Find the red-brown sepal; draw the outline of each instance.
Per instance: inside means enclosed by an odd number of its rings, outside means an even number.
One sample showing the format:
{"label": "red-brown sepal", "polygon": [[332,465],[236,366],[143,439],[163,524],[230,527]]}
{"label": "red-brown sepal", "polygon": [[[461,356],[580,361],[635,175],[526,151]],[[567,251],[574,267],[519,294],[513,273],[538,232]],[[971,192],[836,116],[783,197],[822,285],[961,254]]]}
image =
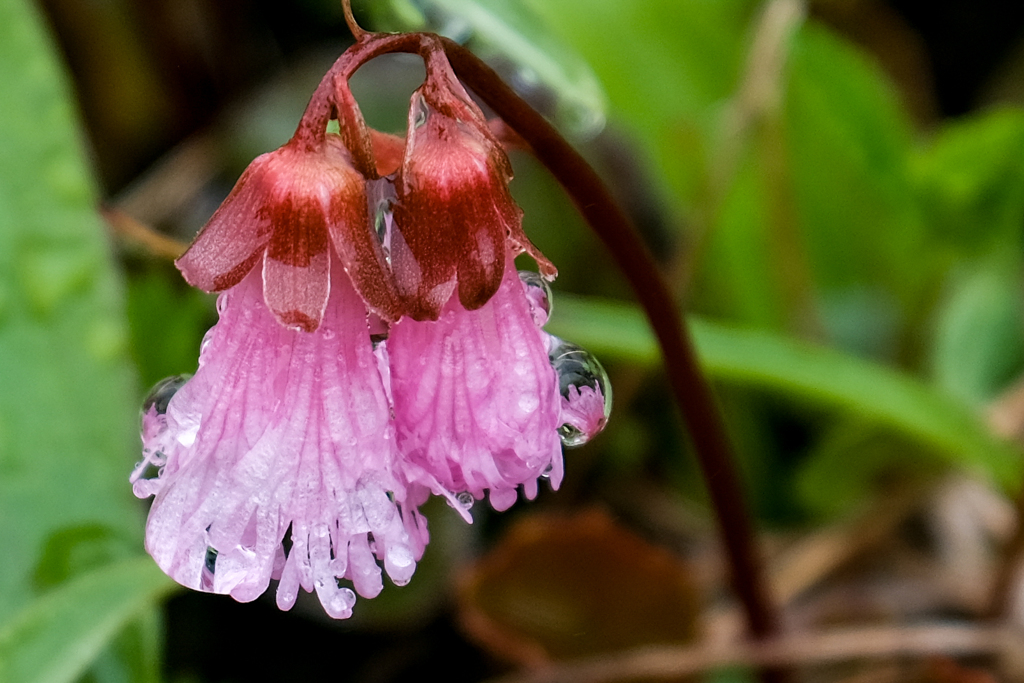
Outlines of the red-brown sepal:
{"label": "red-brown sepal", "polygon": [[512,174],[505,155],[490,134],[478,109],[451,91],[439,91],[436,84],[429,82],[412,96],[405,157],[396,182],[397,202],[394,208],[395,233],[392,237],[391,251],[393,272],[407,314],[416,319],[435,319],[456,288],[462,305],[469,310],[477,309],[491,298],[502,280],[507,236],[521,223],[521,212],[512,199],[506,186]]}
{"label": "red-brown sepal", "polygon": [[282,324],[312,332],[319,326],[329,293],[330,248],[332,243],[354,285],[369,307],[391,321],[397,318],[401,310],[389,276],[381,247],[369,222],[364,177],[352,167],[348,151],[337,136],[328,136],[317,150],[292,142],[253,161],[233,190],[177,264],[188,282],[207,291],[220,291],[236,285],[256,264],[261,263],[266,304]]}

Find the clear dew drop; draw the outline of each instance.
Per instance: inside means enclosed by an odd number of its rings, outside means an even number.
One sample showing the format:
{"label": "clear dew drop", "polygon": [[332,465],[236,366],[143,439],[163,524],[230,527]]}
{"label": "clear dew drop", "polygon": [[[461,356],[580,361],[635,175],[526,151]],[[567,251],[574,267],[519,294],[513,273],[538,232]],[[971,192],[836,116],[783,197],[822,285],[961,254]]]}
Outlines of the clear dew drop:
{"label": "clear dew drop", "polygon": [[393,178],[389,176],[368,181],[367,186],[367,200],[374,231],[382,250],[385,261],[390,265],[393,221],[393,207],[397,199]]}
{"label": "clear dew drop", "polygon": [[417,97],[413,98],[411,106],[413,115],[413,130],[417,129],[421,127],[427,122],[429,115],[429,109],[427,104],[423,97],[417,93]]}
{"label": "clear dew drop", "polygon": [[390,266],[391,262],[390,245],[391,247],[391,227],[393,220],[392,215],[392,203],[390,199],[384,199],[375,207],[374,214],[374,228],[381,245],[385,260]]}
{"label": "clear dew drop", "polygon": [[468,510],[473,506],[475,500],[472,494],[468,491],[464,491],[459,493],[455,496],[458,503],[461,508]]}
{"label": "clear dew drop", "polygon": [[540,477],[544,479],[549,479],[554,468],[553,464],[549,463],[541,473]]}
{"label": "clear dew drop", "polygon": [[216,563],[218,552],[215,548],[208,546],[206,552],[204,560],[204,565],[201,571],[200,580],[200,590],[209,591],[214,591],[214,578],[216,567]]}
{"label": "clear dew drop", "polygon": [[205,333],[201,342],[199,351],[201,356],[203,355],[211,342],[214,332],[215,328],[211,328]]}
{"label": "clear dew drop", "polygon": [[379,241],[384,244],[388,241],[389,233],[389,220],[392,209],[392,202],[388,197],[380,201],[376,206],[374,210],[374,228]]}
{"label": "clear dew drop", "polygon": [[223,292],[218,295],[216,302],[216,309],[219,316],[223,315],[226,309],[228,304],[229,294],[228,292]]}
{"label": "clear dew drop", "polygon": [[549,283],[536,271],[518,271],[519,277],[525,287],[532,317],[538,329],[546,324],[551,314],[553,303],[553,295]]}
{"label": "clear dew drop", "polygon": [[[586,432],[574,425],[566,423],[559,427],[558,432],[563,444],[567,446],[578,446],[587,442],[600,431],[610,415],[612,402],[612,389],[607,373],[595,356],[577,345],[552,336],[549,341],[549,359],[558,376],[560,393],[564,399],[569,400],[584,387],[590,387],[597,390],[603,399],[603,417],[598,427],[591,432]],[[575,386],[576,392],[570,391]]]}
{"label": "clear dew drop", "polygon": [[525,414],[530,414],[536,411],[540,405],[540,397],[534,393],[526,393],[521,396],[518,401],[518,408]]}
{"label": "clear dew drop", "polygon": [[588,442],[593,436],[584,432],[573,425],[567,423],[560,426],[557,431],[562,444],[569,447],[580,446]]}
{"label": "clear dew drop", "polygon": [[206,553],[204,561],[204,570],[214,575],[216,567],[216,562],[218,555],[218,551],[209,545],[206,550]]}
{"label": "clear dew drop", "polygon": [[415,559],[411,549],[404,545],[397,544],[388,549],[389,560],[391,564],[398,568],[404,568],[408,567],[414,563]]}
{"label": "clear dew drop", "polygon": [[191,374],[182,374],[165,378],[156,384],[145,397],[142,404],[142,415],[149,413],[150,409],[155,408],[156,415],[162,415],[166,413],[171,399],[184,384],[191,378]]}

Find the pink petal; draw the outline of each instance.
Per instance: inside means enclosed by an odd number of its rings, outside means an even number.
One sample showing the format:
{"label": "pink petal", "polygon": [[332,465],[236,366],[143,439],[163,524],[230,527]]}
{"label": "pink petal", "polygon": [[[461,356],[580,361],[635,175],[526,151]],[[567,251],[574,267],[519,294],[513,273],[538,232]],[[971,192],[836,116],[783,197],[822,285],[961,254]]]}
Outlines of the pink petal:
{"label": "pink petal", "polygon": [[[278,602],[284,609],[293,605],[299,587],[316,592],[329,615],[347,618],[356,597],[350,589],[338,585],[339,578],[351,580],[356,591],[368,597],[377,593],[381,584],[380,558],[397,584],[407,581],[427,541],[425,522],[406,496],[424,497],[401,482],[395,471],[396,456],[389,407],[369,337],[365,306],[340,268],[336,267],[322,324],[313,334],[281,327],[264,303],[260,276],[256,272],[221,297],[222,316],[202,351],[198,373],[169,401],[164,432],[148,435],[146,447],[159,449],[166,462],[159,479],[148,482],[156,495],[147,526],[147,549],[168,575],[186,586],[229,594],[242,601],[252,600],[266,589],[272,577],[279,577]],[[290,526],[292,546],[286,558],[281,544]],[[206,568],[212,549],[216,550],[212,576]]]}
{"label": "pink petal", "polygon": [[489,489],[492,505],[502,510],[514,502],[518,485],[527,484],[526,493],[536,494],[536,479],[551,469],[561,472],[561,447],[557,432],[560,415],[558,380],[548,360],[545,336],[535,325],[525,291],[509,255],[500,288],[491,300],[475,311],[467,311],[455,297],[447,303],[438,321],[420,322],[405,317],[393,326],[388,340],[396,430],[409,477],[442,495],[468,491],[478,500]]}

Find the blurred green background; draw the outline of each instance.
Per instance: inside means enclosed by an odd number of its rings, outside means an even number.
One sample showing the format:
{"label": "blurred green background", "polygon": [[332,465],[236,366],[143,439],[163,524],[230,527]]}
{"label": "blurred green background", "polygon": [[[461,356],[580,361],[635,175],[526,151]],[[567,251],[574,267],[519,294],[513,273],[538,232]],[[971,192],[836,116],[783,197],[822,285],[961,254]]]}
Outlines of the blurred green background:
{"label": "blurred green background", "polygon": [[[167,375],[194,371],[199,341],[216,318],[213,298],[185,286],[155,234],[187,243],[218,205],[250,159],[287,141],[320,75],[351,41],[338,2],[317,0],[284,3],[189,0],[0,0],[0,549],[0,681],[218,681],[287,680],[399,681],[436,669],[450,681],[479,680],[525,665],[652,643],[692,644],[733,612],[701,479],[660,370],[657,348],[621,276],[550,176],[522,151],[512,155],[527,234],[559,268],[550,330],[597,353],[611,374],[617,402],[607,432],[583,448],[567,451],[563,489],[498,515],[477,504],[471,528],[443,504],[428,504],[432,543],[411,585],[359,602],[351,622],[330,623],[314,599],[280,614],[269,597],[248,605],[176,589],[143,553],[145,504],[133,498],[126,478],[139,457],[137,406],[146,388]],[[585,153],[635,220],[687,312],[704,366],[716,384],[786,619],[800,627],[983,616],[1001,545],[1012,535],[1024,416],[1024,6],[996,2],[833,0],[364,0],[355,14],[370,30],[437,30],[471,46]],[[400,135],[423,67],[405,56],[378,59],[357,73],[352,86],[371,125]],[[816,574],[787,583],[787,568],[813,566],[801,552],[837,530],[847,534]],[[733,669],[705,672],[709,680],[748,680],[749,672]],[[818,667],[807,680],[841,680],[852,672]]]}

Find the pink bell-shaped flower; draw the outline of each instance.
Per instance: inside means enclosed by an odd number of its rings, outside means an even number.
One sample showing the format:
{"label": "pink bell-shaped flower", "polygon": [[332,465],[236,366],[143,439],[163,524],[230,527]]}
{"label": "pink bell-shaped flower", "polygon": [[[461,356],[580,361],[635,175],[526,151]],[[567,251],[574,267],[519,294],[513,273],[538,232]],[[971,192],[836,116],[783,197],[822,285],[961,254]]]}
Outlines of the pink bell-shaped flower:
{"label": "pink bell-shaped flower", "polygon": [[[259,272],[254,272],[220,296],[221,319],[204,340],[198,372],[167,401],[166,395],[146,405],[143,418],[144,460],[132,475],[137,496],[156,496],[147,523],[146,547],[163,570],[181,584],[250,601],[265,591],[271,579],[280,579],[276,597],[283,610],[292,607],[299,587],[316,592],[330,616],[348,617],[356,595],[340,582],[348,580],[360,595],[373,598],[383,587],[379,559],[396,585],[408,582],[428,540],[425,522],[415,507],[426,498],[426,490],[408,486],[397,466],[398,457],[379,360],[371,343],[366,306],[334,259],[329,257],[330,291],[318,329],[313,333],[283,327],[266,306]],[[160,468],[156,479],[141,478],[150,465]]]}
{"label": "pink bell-shaped flower", "polygon": [[493,508],[503,511],[515,502],[520,484],[529,499],[536,495],[538,478],[547,477],[556,489],[563,475],[562,440],[572,428],[576,446],[603,428],[609,399],[606,380],[585,380],[587,401],[560,396],[560,376],[548,355],[552,338],[539,327],[546,319],[546,309],[541,317],[536,294],[515,270],[511,252],[505,260],[504,276],[495,295],[477,310],[468,311],[455,296],[448,301],[437,321],[420,321],[404,318],[392,326],[387,343],[397,436],[409,478],[458,503],[465,516],[466,493],[479,500],[488,493]]}
{"label": "pink bell-shaped flower", "polygon": [[[519,487],[532,499],[543,476],[557,488],[563,473],[561,446],[581,444],[602,428],[609,414],[610,388],[599,364],[583,351],[545,333],[554,268],[521,232],[521,212],[509,195],[510,166],[503,150],[447,63],[436,37],[421,36],[428,78],[414,96],[406,140],[367,129],[344,80],[377,38],[363,39],[321,82],[292,141],[256,159],[177,265],[191,284],[220,293],[220,320],[203,341],[197,374],[163,383],[143,407],[143,458],[131,478],[136,496],[154,498],[147,525],[146,547],[165,573],[186,586],[252,601],[278,579],[277,601],[282,610],[293,606],[300,588],[316,592],[328,615],[349,617],[356,593],[371,598],[383,588],[382,567],[396,585],[408,582],[429,538],[418,508],[432,492],[447,497],[468,520],[467,504],[486,495],[499,511],[514,503]],[[541,274],[517,275],[513,259],[524,250],[534,257]],[[341,134],[326,133],[330,120],[337,121]]]}

